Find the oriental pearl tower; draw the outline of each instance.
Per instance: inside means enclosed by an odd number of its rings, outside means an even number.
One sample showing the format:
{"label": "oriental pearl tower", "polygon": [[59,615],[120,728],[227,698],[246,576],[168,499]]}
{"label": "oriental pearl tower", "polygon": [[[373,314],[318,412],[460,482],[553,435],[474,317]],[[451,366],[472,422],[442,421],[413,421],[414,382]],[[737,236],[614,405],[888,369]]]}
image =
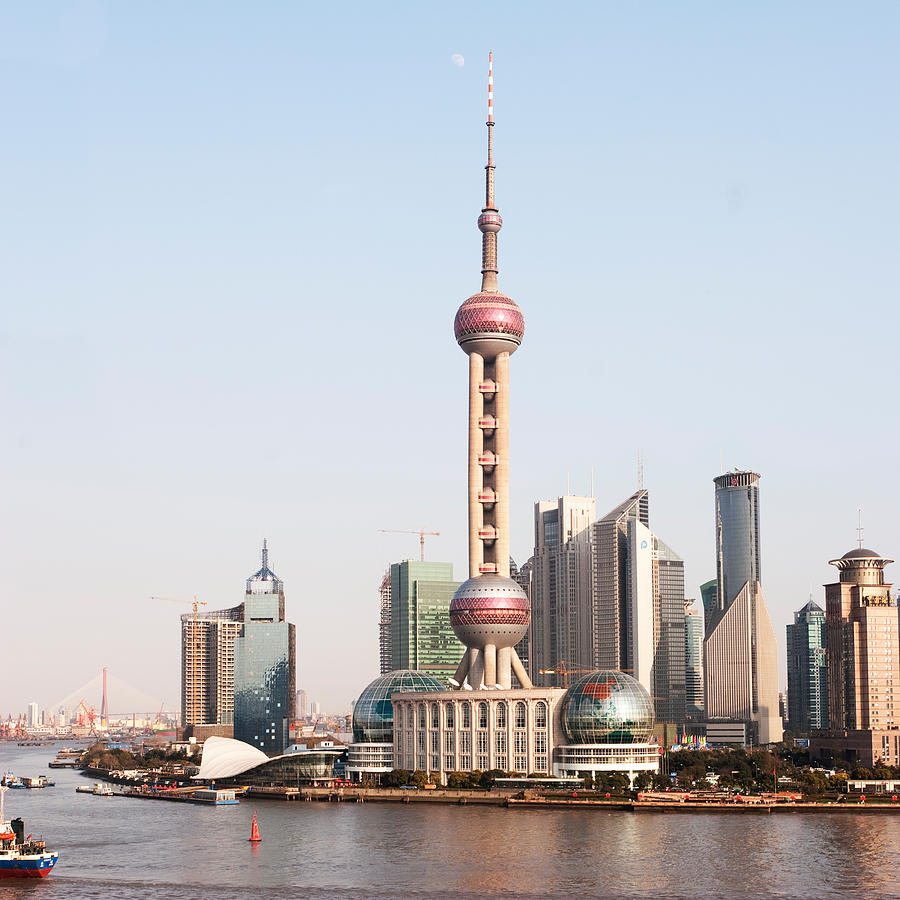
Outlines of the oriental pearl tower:
{"label": "oriental pearl tower", "polygon": [[494,197],[492,53],[489,59],[486,184],[486,202],[477,223],[482,235],[482,289],[462,303],[453,322],[456,339],[469,361],[468,450],[468,508],[469,578],[456,590],[450,606],[451,626],[467,649],[451,682],[454,687],[471,689],[492,688],[510,689],[513,671],[524,689],[534,687],[514,647],[526,634],[530,620],[530,603],[522,588],[509,578],[509,360],[524,336],[524,318],[517,304],[498,289],[497,237],[503,224]]}

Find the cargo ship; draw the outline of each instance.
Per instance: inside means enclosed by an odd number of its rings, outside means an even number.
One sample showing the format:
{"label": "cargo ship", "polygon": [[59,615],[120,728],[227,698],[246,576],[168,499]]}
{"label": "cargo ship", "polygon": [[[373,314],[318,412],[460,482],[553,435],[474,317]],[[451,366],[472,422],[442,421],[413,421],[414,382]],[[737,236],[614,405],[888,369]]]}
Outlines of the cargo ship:
{"label": "cargo ship", "polygon": [[50,874],[58,859],[58,853],[47,851],[43,840],[31,840],[32,835],[25,836],[23,819],[18,818],[8,822],[5,817],[4,801],[7,788],[0,785],[0,879],[16,877],[23,878],[43,878]]}

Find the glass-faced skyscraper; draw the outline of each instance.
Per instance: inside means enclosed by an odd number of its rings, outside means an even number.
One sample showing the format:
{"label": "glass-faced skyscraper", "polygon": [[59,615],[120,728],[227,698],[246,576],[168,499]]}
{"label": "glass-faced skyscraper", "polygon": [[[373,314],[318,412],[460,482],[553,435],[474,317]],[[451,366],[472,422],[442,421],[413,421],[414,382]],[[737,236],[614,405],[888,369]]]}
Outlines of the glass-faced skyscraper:
{"label": "glass-faced skyscraper", "polygon": [[781,741],[783,729],[779,712],[777,644],[760,585],[758,473],[735,470],[715,478],[717,586],[715,594],[703,592],[705,615],[704,665],[706,712],[709,719],[725,719],[752,725],[757,742],[764,744]]}
{"label": "glass-faced skyscraper", "polygon": [[[715,487],[717,583],[717,596],[720,615],[730,605],[747,582],[761,582],[760,568],[758,474],[744,471],[733,471],[714,479]],[[708,632],[715,623],[708,620],[706,627]]]}
{"label": "glass-faced skyscraper", "polygon": [[389,589],[390,605],[390,651],[391,669],[420,671],[445,681],[455,672],[464,649],[450,625],[449,610],[452,597],[459,585],[453,578],[453,563],[431,562],[406,560],[391,565]]}
{"label": "glass-faced skyscraper", "polygon": [[285,621],[285,599],[282,581],[268,568],[268,552],[264,542],[262,554],[262,568],[247,580],[243,611],[243,628],[234,643],[234,737],[270,754],[282,753],[288,744],[289,723],[294,717],[296,686],[296,642],[294,625]]}
{"label": "glass-faced skyscraper", "polygon": [[794,613],[794,623],[786,626],[787,652],[788,712],[790,728],[793,732],[805,734],[811,730],[826,729],[828,724],[825,611],[811,600],[802,609]]}

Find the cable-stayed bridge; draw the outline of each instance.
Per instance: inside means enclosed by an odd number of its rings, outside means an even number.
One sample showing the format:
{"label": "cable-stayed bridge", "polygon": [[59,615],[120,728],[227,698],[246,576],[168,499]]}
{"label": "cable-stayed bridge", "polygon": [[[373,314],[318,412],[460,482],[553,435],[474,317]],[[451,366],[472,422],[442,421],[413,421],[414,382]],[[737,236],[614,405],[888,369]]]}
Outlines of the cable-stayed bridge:
{"label": "cable-stayed bridge", "polygon": [[[107,677],[107,686],[108,714],[110,718],[118,718],[135,714],[145,715],[149,713],[155,716],[164,704],[164,698],[144,691],[108,672]],[[101,671],[93,678],[52,705],[49,709],[58,710],[62,708],[73,711],[82,700],[88,705],[100,710],[102,706],[103,686],[103,675]],[[178,707],[177,703],[170,703],[169,707]]]}

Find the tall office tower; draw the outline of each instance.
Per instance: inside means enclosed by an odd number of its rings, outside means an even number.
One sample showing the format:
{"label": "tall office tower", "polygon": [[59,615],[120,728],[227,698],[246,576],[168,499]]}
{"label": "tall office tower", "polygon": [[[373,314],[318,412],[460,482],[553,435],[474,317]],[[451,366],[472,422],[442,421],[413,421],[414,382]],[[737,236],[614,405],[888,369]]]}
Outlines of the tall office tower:
{"label": "tall office tower", "polygon": [[205,612],[194,617],[192,613],[181,615],[182,647],[182,695],[181,722],[183,726],[210,725],[234,725],[234,653],[235,641],[242,629],[244,609],[242,604],[234,608]]}
{"label": "tall office tower", "polygon": [[781,741],[783,729],[779,713],[778,656],[777,644],[760,585],[758,486],[759,474],[736,470],[714,478],[715,488],[717,567],[717,586],[715,601],[706,610],[706,636],[704,644],[704,665],[706,712],[708,717],[744,723],[756,731],[756,740],[763,744]]}
{"label": "tall office tower", "polygon": [[308,696],[306,691],[302,689],[298,689],[296,692],[295,707],[295,714],[297,719],[304,719],[308,716],[309,708]]}
{"label": "tall office tower", "polygon": [[634,666],[626,659],[631,642],[632,625],[630,608],[626,598],[629,566],[628,537],[628,523],[634,520],[649,528],[649,493],[645,490],[639,490],[608,513],[593,525],[594,567],[593,656],[592,664],[593,668],[630,670]]}
{"label": "tall office tower", "polygon": [[493,78],[489,66],[489,85],[485,205],[477,221],[482,235],[482,290],[464,301],[455,315],[454,335],[469,361],[468,446],[468,499],[469,577],[454,594],[450,612],[453,628],[467,648],[453,681],[478,689],[482,684],[511,688],[512,670],[524,688],[533,686],[514,648],[526,633],[531,615],[527,596],[509,576],[510,542],[509,496],[509,361],[524,336],[524,318],[516,303],[498,290],[497,237],[503,223],[495,203],[493,148]]}
{"label": "tall office tower", "polygon": [[598,668],[615,668],[632,674],[654,698],[657,717],[660,721],[682,722],[685,716],[684,579],[682,559],[649,529],[649,492],[641,488],[593,525],[593,665]]}
{"label": "tall office tower", "polygon": [[268,550],[264,541],[261,568],[247,580],[243,608],[243,626],[234,646],[234,737],[270,754],[282,753],[288,742],[289,723],[295,718],[296,667],[296,638],[294,625],[285,621],[285,597],[282,583],[268,566]]}
{"label": "tall office tower", "polygon": [[[618,651],[623,670],[631,673],[653,697],[657,720],[664,722],[683,722],[685,717],[684,592],[683,560],[637,518],[628,518],[626,530],[626,547],[627,567],[621,617],[625,625],[623,639]],[[600,567],[605,580],[610,581],[609,574]]]}
{"label": "tall office tower", "polygon": [[802,609],[794,613],[794,623],[786,625],[787,648],[788,718],[792,732],[805,734],[812,730],[826,729],[828,721],[825,611],[811,599]]}
{"label": "tall office tower", "polygon": [[[531,606],[534,557],[531,557],[520,567],[510,558],[510,576],[522,589],[526,594]],[[533,657],[532,646],[532,628],[530,625],[527,633],[514,648],[533,682],[535,679],[535,674],[531,667]],[[534,614],[532,609],[532,625],[534,620]]]}
{"label": "tall office tower", "polygon": [[391,640],[390,651],[391,669],[416,670],[424,672],[445,682],[455,673],[463,647],[454,634],[449,618],[450,602],[460,583],[453,581],[453,567],[451,563],[407,561],[392,564],[390,568],[391,624]]}
{"label": "tall office tower", "polygon": [[651,696],[656,698],[654,702],[657,719],[663,722],[684,722],[686,714],[686,676],[684,594],[684,561],[666,544],[654,534],[653,541],[657,579],[656,592],[654,598],[654,658]]}
{"label": "tall office tower", "polygon": [[884,567],[893,561],[861,546],[830,562],[840,570],[840,582],[825,585],[827,646],[829,727],[833,730],[878,731],[897,728],[900,723],[900,702],[895,710],[894,699],[900,700],[900,648],[898,644],[898,620],[897,601],[891,598],[890,587],[884,580]]}
{"label": "tall office tower", "polygon": [[28,706],[28,713],[27,720],[29,728],[37,727],[39,724],[39,710],[37,702],[31,702]]}
{"label": "tall office tower", "polygon": [[[540,501],[535,504],[534,513],[535,530],[531,593],[532,622],[531,626],[532,674],[537,676],[542,668],[593,669],[592,636],[593,599],[591,563],[591,528],[594,518],[594,500],[586,497],[565,496],[553,501]],[[542,683],[563,685],[563,675],[542,676]]]}
{"label": "tall office tower", "polygon": [[389,568],[384,574],[379,589],[379,607],[380,611],[379,628],[380,674],[385,674],[393,669],[391,650],[391,573]]}
{"label": "tall office tower", "polygon": [[684,604],[685,646],[685,715],[687,719],[697,720],[702,718],[705,711],[703,681],[703,626],[701,618],[694,606],[694,601],[685,599]]}

